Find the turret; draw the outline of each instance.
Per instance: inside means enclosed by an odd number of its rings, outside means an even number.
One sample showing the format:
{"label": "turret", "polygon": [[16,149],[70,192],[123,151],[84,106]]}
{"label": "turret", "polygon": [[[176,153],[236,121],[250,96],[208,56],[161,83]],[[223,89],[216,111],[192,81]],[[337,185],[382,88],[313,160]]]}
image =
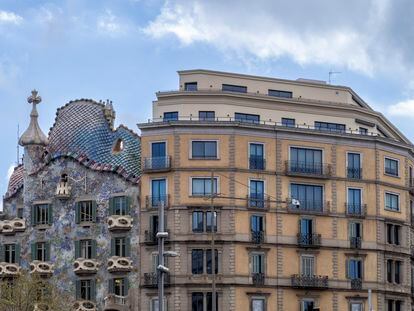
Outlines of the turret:
{"label": "turret", "polygon": [[111,128],[112,130],[114,126],[114,119],[115,121],[116,114],[113,108],[112,101],[107,100],[104,109],[104,113],[105,117],[107,120]]}

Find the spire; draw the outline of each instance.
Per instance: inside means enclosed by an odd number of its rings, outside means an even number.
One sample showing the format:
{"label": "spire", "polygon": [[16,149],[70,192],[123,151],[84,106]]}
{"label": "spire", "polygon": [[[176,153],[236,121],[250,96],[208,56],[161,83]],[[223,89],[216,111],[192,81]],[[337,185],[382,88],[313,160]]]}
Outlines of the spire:
{"label": "spire", "polygon": [[113,129],[115,117],[116,117],[116,114],[112,104],[112,101],[108,100],[107,100],[105,105],[104,108],[104,113],[105,117],[107,120],[111,128],[112,129]]}
{"label": "spire", "polygon": [[40,128],[38,122],[38,114],[36,106],[41,102],[41,98],[36,90],[33,90],[27,100],[29,104],[32,104],[32,110],[30,116],[30,123],[27,129],[20,138],[19,143],[21,146],[36,145],[46,146],[49,143],[47,138]]}

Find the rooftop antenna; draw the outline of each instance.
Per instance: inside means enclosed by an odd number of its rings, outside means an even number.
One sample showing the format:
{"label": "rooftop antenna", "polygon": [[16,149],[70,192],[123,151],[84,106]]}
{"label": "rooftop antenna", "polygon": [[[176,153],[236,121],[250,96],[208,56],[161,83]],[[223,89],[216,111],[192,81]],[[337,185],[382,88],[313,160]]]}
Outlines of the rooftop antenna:
{"label": "rooftop antenna", "polygon": [[329,82],[327,83],[331,84],[331,79],[333,75],[337,74],[341,74],[343,72],[333,71],[332,72],[332,68],[329,72]]}
{"label": "rooftop antenna", "polygon": [[19,143],[18,143],[20,136],[19,124],[17,124],[17,167],[20,163],[20,154]]}

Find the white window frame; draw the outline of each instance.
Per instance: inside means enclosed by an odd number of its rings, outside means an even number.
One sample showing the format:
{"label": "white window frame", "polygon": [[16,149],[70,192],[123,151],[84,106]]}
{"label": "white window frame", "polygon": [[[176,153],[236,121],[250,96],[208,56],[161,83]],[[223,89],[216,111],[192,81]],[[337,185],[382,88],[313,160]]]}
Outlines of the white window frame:
{"label": "white window frame", "polygon": [[[218,139],[190,139],[189,150],[189,159],[200,160],[220,160],[220,140]],[[195,157],[195,159],[192,155],[192,143],[194,142],[216,142],[216,158],[201,158]]]}
{"label": "white window frame", "polygon": [[[384,210],[392,212],[401,212],[401,205],[400,194],[398,193],[393,192],[389,191],[385,191],[384,194]],[[386,204],[386,200],[387,194],[394,195],[396,195],[398,198],[398,209],[396,210],[388,208],[387,208]]]}
{"label": "white window frame", "polygon": [[[189,197],[206,197],[202,195],[194,195],[193,193],[193,189],[192,185],[193,183],[193,179],[211,179],[211,176],[190,176],[189,179]],[[214,176],[215,181],[216,179],[217,187],[217,196],[220,192],[220,177],[218,176]]]}
{"label": "white window frame", "polygon": [[157,140],[153,141],[150,141],[149,144],[149,148],[150,154],[148,155],[152,158],[153,157],[152,154],[152,144],[155,143],[165,143],[166,156],[168,156],[168,141],[166,140]]}
{"label": "white window frame", "polygon": [[267,309],[267,302],[266,297],[260,296],[252,296],[250,300],[250,310],[253,311],[253,302],[256,301],[263,301],[263,311],[266,311]]}
{"label": "white window frame", "polygon": [[301,145],[289,145],[288,156],[288,160],[291,161],[291,149],[294,148],[306,149],[315,150],[320,150],[322,153],[321,161],[322,164],[325,163],[325,149],[320,147],[305,146]]}
{"label": "white window frame", "polygon": [[167,197],[169,193],[168,192],[168,179],[165,175],[165,177],[160,177],[152,178],[150,179],[149,190],[149,195],[152,196],[152,181],[159,180],[165,180],[166,190],[166,195]]}
{"label": "white window frame", "polygon": [[[400,161],[399,159],[388,156],[384,156],[384,168],[383,166],[384,171],[384,175],[392,177],[400,177]],[[397,175],[394,175],[386,173],[385,168],[385,163],[386,159],[396,161],[397,163]]]}

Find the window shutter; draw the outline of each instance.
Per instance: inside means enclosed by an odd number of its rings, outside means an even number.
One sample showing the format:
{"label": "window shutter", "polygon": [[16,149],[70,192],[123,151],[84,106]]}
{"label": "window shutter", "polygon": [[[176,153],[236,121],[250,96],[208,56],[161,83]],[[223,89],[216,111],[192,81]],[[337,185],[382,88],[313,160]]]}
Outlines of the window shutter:
{"label": "window shutter", "polygon": [[129,291],[129,281],[128,277],[125,277],[124,280],[125,296],[127,296]]}
{"label": "window shutter", "polygon": [[45,260],[47,261],[50,261],[50,242],[45,242],[45,258],[46,256]]}
{"label": "window shutter", "polygon": [[36,243],[32,243],[31,246],[31,257],[32,261],[35,260],[37,260],[37,255],[36,253],[37,247]]}
{"label": "window shutter", "polygon": [[97,258],[97,242],[94,238],[92,241],[92,258],[95,259]]}
{"label": "window shutter", "polygon": [[78,202],[76,202],[75,209],[75,220],[76,224],[79,224],[80,222],[80,203]]}
{"label": "window shutter", "polygon": [[36,206],[34,205],[32,206],[31,207],[31,222],[32,226],[36,226]]}
{"label": "window shutter", "polygon": [[110,217],[112,215],[114,215],[114,198],[112,197],[110,198],[109,199],[109,213]]}
{"label": "window shutter", "polygon": [[[20,265],[20,255],[21,251],[20,244],[15,244],[15,249],[16,263]],[[4,261],[4,249],[2,246],[2,251],[3,255],[2,253],[3,258],[2,261]]]}
{"label": "window shutter", "polygon": [[92,221],[95,222],[97,221],[97,205],[96,201],[93,201],[92,204]]}
{"label": "window shutter", "polygon": [[92,301],[96,301],[96,281],[97,280],[93,279],[91,281],[91,299]]}
{"label": "window shutter", "polygon": [[113,256],[115,256],[115,239],[113,238],[111,238],[111,251],[110,255]]}
{"label": "window shutter", "polygon": [[76,285],[76,298],[77,300],[81,299],[81,282],[80,280],[76,280],[75,287]]}
{"label": "window shutter", "polygon": [[131,211],[131,204],[132,202],[131,197],[127,196],[126,197],[125,199],[126,203],[126,215],[130,215]]}
{"label": "window shutter", "polygon": [[108,291],[110,294],[114,294],[114,279],[109,279],[108,282]]}
{"label": "window shutter", "polygon": [[126,257],[130,257],[131,255],[131,241],[130,237],[126,237],[125,240],[126,245],[125,247]]}
{"label": "window shutter", "polygon": [[53,206],[54,205],[50,204],[48,206],[48,224],[51,225],[53,224]]}
{"label": "window shutter", "polygon": [[75,249],[75,259],[77,259],[81,257],[80,246],[80,240],[76,240],[74,241]]}
{"label": "window shutter", "polygon": [[348,258],[346,261],[346,268],[345,266],[346,270],[346,278],[350,279],[348,278],[350,278],[349,273],[349,269],[350,271],[349,266],[350,262]]}
{"label": "window shutter", "polygon": [[2,243],[0,246],[0,262],[4,262],[5,260],[5,247]]}

